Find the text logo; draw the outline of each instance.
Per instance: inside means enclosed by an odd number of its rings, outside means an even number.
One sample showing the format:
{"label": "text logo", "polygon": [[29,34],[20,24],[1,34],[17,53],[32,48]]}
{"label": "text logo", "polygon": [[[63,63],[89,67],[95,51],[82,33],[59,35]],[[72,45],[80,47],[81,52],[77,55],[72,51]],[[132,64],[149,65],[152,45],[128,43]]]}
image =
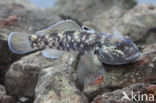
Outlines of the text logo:
{"label": "text logo", "polygon": [[123,96],[121,99],[122,101],[126,100],[131,101],[150,101],[150,102],[154,101],[155,97],[154,99],[154,94],[141,94],[140,92],[134,93],[133,91],[129,93],[129,95],[124,91],[122,92]]}

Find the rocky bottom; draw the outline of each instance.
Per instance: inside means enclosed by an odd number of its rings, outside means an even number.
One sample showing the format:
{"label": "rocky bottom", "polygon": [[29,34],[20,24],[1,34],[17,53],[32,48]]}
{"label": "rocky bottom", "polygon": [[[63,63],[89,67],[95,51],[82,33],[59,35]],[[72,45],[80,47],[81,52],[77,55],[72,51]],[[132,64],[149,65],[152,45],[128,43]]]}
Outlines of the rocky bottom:
{"label": "rocky bottom", "polygon": [[[74,6],[70,8],[69,7],[73,2],[70,0],[62,1],[58,0],[58,3],[51,9],[42,10],[32,5],[30,6],[26,0],[12,3],[6,0],[6,1],[0,2],[0,72],[0,103],[156,103],[156,45],[155,41],[156,35],[156,27],[155,23],[156,19],[156,8],[154,5],[144,4],[137,4],[135,0],[129,0],[129,2],[125,2],[121,0],[115,6],[113,3],[106,0],[100,1],[102,0],[90,0],[86,1],[80,0],[82,2],[75,2]],[[75,20],[81,24],[86,20],[93,21],[101,31],[106,32],[111,32],[117,28],[121,33],[129,35],[137,44],[141,52],[141,56],[133,63],[123,65],[115,66],[103,64],[107,71],[104,76],[104,80],[99,84],[93,85],[81,85],[78,79],[76,74],[77,64],[79,62],[79,58],[77,53],[69,52],[71,53],[66,53],[58,59],[50,59],[43,57],[40,51],[26,55],[15,55],[9,50],[7,42],[8,34],[15,31],[33,33],[37,31],[47,27],[63,19],[68,19],[66,18],[71,18]],[[61,11],[56,12],[56,8]],[[97,11],[93,13],[89,10]],[[94,15],[91,18],[90,15]],[[83,14],[80,16],[81,12]]]}

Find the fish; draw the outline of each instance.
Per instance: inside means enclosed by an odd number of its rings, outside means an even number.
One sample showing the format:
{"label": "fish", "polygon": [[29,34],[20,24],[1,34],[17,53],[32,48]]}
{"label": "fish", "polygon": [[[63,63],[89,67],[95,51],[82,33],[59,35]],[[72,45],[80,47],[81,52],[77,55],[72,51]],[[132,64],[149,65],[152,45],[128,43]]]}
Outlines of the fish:
{"label": "fish", "polygon": [[106,33],[100,32],[100,30],[92,23],[87,21],[81,27],[79,24],[74,21],[69,19],[70,20],[64,20],[57,23],[45,29],[36,32],[32,34],[19,32],[11,32],[8,37],[8,45],[10,49],[13,53],[21,55],[37,51],[42,51],[42,55],[45,57],[53,59],[57,59],[61,56],[66,52],[78,52],[80,56],[80,59],[77,66],[77,75],[79,80],[81,84],[85,85],[102,83],[103,77],[105,75],[106,71],[105,66],[104,68],[103,63],[111,65],[119,65],[126,64],[131,62],[135,62],[138,57],[140,56],[140,52],[136,45],[135,44],[131,39],[130,37],[122,35],[120,32],[116,31],[112,33]]}

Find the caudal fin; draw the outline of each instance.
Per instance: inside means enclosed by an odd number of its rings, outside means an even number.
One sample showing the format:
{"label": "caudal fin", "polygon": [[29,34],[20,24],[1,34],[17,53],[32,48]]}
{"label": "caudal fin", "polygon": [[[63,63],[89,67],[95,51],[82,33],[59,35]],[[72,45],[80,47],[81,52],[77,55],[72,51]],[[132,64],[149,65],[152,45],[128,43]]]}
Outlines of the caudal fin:
{"label": "caudal fin", "polygon": [[31,36],[25,33],[17,32],[12,32],[9,34],[8,41],[8,45],[11,51],[16,54],[24,54],[29,53],[35,50],[35,49],[31,47],[31,41],[29,40],[29,36]]}

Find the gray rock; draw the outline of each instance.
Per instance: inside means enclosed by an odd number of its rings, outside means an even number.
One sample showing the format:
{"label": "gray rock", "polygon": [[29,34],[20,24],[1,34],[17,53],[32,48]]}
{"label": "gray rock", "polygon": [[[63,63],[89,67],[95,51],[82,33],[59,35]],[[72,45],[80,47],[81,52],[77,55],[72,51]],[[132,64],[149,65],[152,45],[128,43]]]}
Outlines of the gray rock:
{"label": "gray rock", "polygon": [[0,103],[17,103],[17,100],[11,96],[7,95],[6,92],[5,87],[2,85],[0,85]]}
{"label": "gray rock", "polygon": [[152,45],[148,45],[142,46],[140,47],[141,55],[139,59],[134,63],[132,63],[124,65],[117,66],[105,65],[104,63],[104,67],[105,67],[107,72],[106,73],[104,76],[104,78],[103,82],[96,85],[85,86],[83,92],[83,93],[87,95],[89,99],[92,99],[95,95],[112,90],[118,88],[122,88],[131,85],[131,84],[143,82],[144,83],[156,83],[156,43]]}
{"label": "gray rock", "polygon": [[5,85],[7,93],[16,97],[22,97],[20,96],[29,97],[29,98],[35,96],[35,103],[45,103],[49,102],[52,103],[63,102],[67,102],[72,101],[72,103],[88,103],[87,99],[80,91],[76,86],[75,82],[77,78],[75,74],[76,74],[76,70],[74,70],[76,62],[77,62],[77,54],[69,53],[65,54],[59,59],[55,61],[56,60],[49,59],[42,56],[40,52],[38,52],[22,58],[22,59],[12,64],[5,77]]}
{"label": "gray rock", "polygon": [[32,102],[29,98],[23,97],[19,97],[19,99],[17,99],[21,102],[19,103],[30,103],[28,102],[32,103]]}
{"label": "gray rock", "polygon": [[6,1],[2,0],[0,2],[2,4],[12,4],[12,3],[16,4],[20,4],[26,7],[28,10],[37,9],[37,7],[29,1],[27,0],[4,0]]}
{"label": "gray rock", "polygon": [[117,6],[115,6],[111,8],[110,9],[105,11],[98,15],[96,17],[93,21],[93,22],[101,32],[110,33],[111,33],[115,30],[116,30],[119,24],[122,23],[122,17],[125,13],[126,11],[127,13],[127,10],[123,10],[123,9]]}
{"label": "gray rock", "polygon": [[64,18],[71,18],[76,20],[81,23],[83,23],[85,21],[91,21],[98,15],[114,6],[118,6],[122,8],[122,9],[126,9],[126,10],[131,8],[135,6],[137,4],[136,0],[127,0],[129,1],[121,0],[77,0],[79,1],[75,0],[74,1],[72,0],[58,0],[54,6],[53,9],[54,12],[59,15],[63,17]]}
{"label": "gray rock", "polygon": [[[116,90],[112,92],[104,93],[96,97],[91,103],[133,103],[131,102],[140,103],[155,103],[156,101],[156,97],[155,99],[156,93],[156,85],[149,84],[137,83],[125,88]],[[131,100],[126,99],[122,99],[123,95],[124,96],[123,92],[125,92],[130,99]],[[133,99],[132,100],[132,95],[135,98]],[[151,98],[154,97],[154,99]],[[143,97],[141,96],[144,95]],[[132,93],[133,91],[133,95]],[[143,99],[145,100],[142,100]]]}
{"label": "gray rock", "polygon": [[113,33],[113,31],[117,30],[121,32],[121,33],[125,35],[129,35],[136,43],[143,44],[148,44],[155,43],[156,37],[155,33],[156,34],[155,30],[156,26],[155,21],[156,23],[156,6],[148,4],[139,4],[132,9],[126,12],[121,9],[116,7],[109,10],[98,15],[94,20],[94,24],[103,32],[109,33]]}
{"label": "gray rock", "polygon": [[0,95],[6,95],[5,87],[2,85],[0,85]]}
{"label": "gray rock", "polygon": [[9,95],[0,95],[0,103],[17,103],[17,100],[13,97]]}
{"label": "gray rock", "polygon": [[28,97],[32,97],[34,95],[34,91],[37,81],[38,74],[41,69],[48,67],[53,65],[53,60],[50,60],[42,56],[43,55],[39,52],[38,52],[31,55],[23,57],[22,59],[12,64],[10,68],[7,72],[5,76],[5,85],[7,93],[16,97],[23,96]]}
{"label": "gray rock", "polygon": [[33,103],[66,103],[64,102],[71,103],[88,103],[88,101],[86,98],[75,85],[75,84],[73,81],[74,76],[75,72],[72,65],[75,64],[77,56],[74,54],[66,53],[68,54],[63,55],[62,58],[61,58],[54,62],[54,65],[48,68],[42,69],[40,73],[39,78],[35,91],[35,102]]}

